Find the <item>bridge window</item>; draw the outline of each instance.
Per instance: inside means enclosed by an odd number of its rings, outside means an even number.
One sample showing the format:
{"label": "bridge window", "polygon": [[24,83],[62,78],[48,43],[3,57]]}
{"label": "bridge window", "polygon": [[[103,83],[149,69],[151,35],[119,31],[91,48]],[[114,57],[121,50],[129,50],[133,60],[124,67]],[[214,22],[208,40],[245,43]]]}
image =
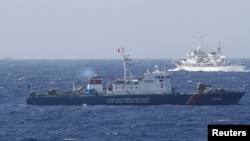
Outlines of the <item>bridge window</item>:
{"label": "bridge window", "polygon": [[144,80],[144,83],[154,83],[154,80]]}
{"label": "bridge window", "polygon": [[155,76],[155,79],[160,79],[160,76]]}
{"label": "bridge window", "polygon": [[155,76],[155,79],[164,79],[166,77],[162,76]]}

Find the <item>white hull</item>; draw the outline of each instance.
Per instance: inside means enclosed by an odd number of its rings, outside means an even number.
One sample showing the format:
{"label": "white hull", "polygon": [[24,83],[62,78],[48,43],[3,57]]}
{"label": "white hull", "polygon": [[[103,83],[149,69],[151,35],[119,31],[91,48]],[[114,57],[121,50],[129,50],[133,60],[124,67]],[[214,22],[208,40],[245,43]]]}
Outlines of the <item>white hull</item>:
{"label": "white hull", "polygon": [[233,64],[228,60],[227,56],[221,55],[221,50],[220,43],[218,49],[218,53],[214,52],[215,51],[208,53],[202,50],[202,46],[200,43],[201,40],[203,36],[201,35],[200,34],[200,39],[197,47],[195,48],[190,49],[186,55],[188,57],[185,59],[172,60],[173,64],[178,67],[177,68],[181,70],[192,71],[223,71],[227,72],[234,71],[244,71],[246,67],[247,66],[243,63],[239,63]]}
{"label": "white hull", "polygon": [[225,66],[207,67],[202,67],[194,66],[196,67],[191,66],[187,66],[181,65],[183,66],[177,66],[177,68],[181,69],[179,70],[194,71],[222,71],[226,72],[235,71],[243,71],[245,70],[245,66],[243,65],[239,65]]}

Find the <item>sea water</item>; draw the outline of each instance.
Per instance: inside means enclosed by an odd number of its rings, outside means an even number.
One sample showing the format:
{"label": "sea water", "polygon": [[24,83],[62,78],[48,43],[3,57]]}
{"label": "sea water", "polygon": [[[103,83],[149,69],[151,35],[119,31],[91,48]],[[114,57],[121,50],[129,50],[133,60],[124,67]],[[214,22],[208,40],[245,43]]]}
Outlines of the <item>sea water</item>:
{"label": "sea water", "polygon": [[249,94],[250,86],[250,77],[249,73],[250,59],[239,60],[245,62],[248,66],[246,71],[240,72],[197,72],[177,71],[169,59],[138,59],[132,60],[131,68],[133,78],[137,78],[141,76],[148,70],[152,72],[157,64],[160,70],[168,70],[171,75],[172,86],[177,90],[182,91],[196,90],[198,82],[209,84],[214,88],[221,87],[226,87],[232,89],[244,88],[247,93],[243,96],[238,105],[218,106],[197,106],[175,105],[139,106],[91,106],[87,105],[79,106],[47,106],[27,105],[25,101],[31,88],[38,93],[46,93],[49,89],[57,87],[66,92],[72,89],[72,85],[73,81],[85,86],[87,85],[87,79],[92,75],[97,74],[102,76],[103,80],[103,87],[106,88],[106,82],[119,78],[123,78],[123,71],[122,60],[115,59],[113,60],[0,60],[0,140],[21,141],[64,141],[68,140],[81,141],[101,141],[105,140],[112,141],[165,141],[169,140],[174,141],[187,141],[191,140],[200,141],[207,141],[207,126],[210,124],[250,124],[250,115],[249,111],[250,105],[250,98]]}

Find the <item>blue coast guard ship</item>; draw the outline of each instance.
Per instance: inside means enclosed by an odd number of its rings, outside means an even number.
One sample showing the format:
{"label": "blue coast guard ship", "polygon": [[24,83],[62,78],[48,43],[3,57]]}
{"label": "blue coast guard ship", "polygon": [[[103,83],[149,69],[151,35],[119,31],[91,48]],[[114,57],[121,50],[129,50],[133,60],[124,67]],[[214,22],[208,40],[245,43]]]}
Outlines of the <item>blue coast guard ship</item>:
{"label": "blue coast guard ship", "polygon": [[188,105],[228,105],[237,104],[245,93],[244,89],[236,91],[230,91],[222,88],[212,89],[211,85],[206,85],[202,83],[197,83],[197,89],[192,92],[186,93],[181,93],[172,88],[170,78],[170,74],[164,70],[162,72],[156,64],[153,73],[147,70],[141,78],[135,79],[132,78],[131,70],[130,66],[131,60],[128,55],[124,55],[124,49],[122,48],[117,50],[122,55],[124,70],[124,75],[123,79],[117,79],[112,82],[107,82],[107,89],[103,91],[102,77],[98,75],[95,75],[89,78],[87,87],[76,88],[73,84],[73,90],[69,92],[61,92],[60,89],[53,89],[44,94],[37,94],[32,90],[26,100],[27,104],[34,105],[158,105],[165,104]]}

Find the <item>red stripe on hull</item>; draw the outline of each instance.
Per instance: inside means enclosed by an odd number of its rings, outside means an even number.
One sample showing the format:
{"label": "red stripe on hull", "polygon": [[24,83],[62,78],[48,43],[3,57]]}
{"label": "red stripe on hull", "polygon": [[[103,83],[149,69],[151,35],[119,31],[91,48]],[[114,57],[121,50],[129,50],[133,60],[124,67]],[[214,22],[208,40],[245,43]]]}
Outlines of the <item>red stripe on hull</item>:
{"label": "red stripe on hull", "polygon": [[199,94],[193,94],[189,99],[186,104],[188,105],[192,105],[195,104],[195,103],[199,97],[201,95]]}

